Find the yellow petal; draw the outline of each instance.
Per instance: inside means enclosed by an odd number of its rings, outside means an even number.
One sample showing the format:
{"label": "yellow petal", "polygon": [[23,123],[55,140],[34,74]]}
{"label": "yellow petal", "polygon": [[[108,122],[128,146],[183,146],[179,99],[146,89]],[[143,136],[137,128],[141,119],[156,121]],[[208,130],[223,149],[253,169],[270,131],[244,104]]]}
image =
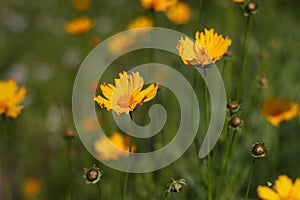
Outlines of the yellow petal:
{"label": "yellow petal", "polygon": [[300,200],[300,180],[299,178],[297,179],[296,180],[293,187],[291,192],[291,196],[295,198],[294,199]]}
{"label": "yellow petal", "polygon": [[141,104],[141,103],[149,101],[155,97],[158,89],[158,84],[151,84],[150,86],[143,90],[138,94],[139,95],[135,97],[135,101],[139,104]]}
{"label": "yellow petal", "polygon": [[103,94],[107,99],[111,99],[112,97],[112,93],[115,88],[112,84],[101,84],[100,89],[101,87],[101,91]]}
{"label": "yellow petal", "polygon": [[273,190],[270,188],[266,186],[258,186],[257,191],[259,197],[263,200],[280,200],[280,198],[278,194]]}
{"label": "yellow petal", "polygon": [[276,189],[280,197],[283,198],[288,197],[291,191],[293,184],[291,179],[285,175],[281,175],[276,181],[275,183]]}
{"label": "yellow petal", "polygon": [[106,99],[105,99],[99,95],[96,97],[94,97],[94,101],[96,101],[101,108],[106,108],[108,111],[112,109],[111,102],[112,101],[110,101]]}

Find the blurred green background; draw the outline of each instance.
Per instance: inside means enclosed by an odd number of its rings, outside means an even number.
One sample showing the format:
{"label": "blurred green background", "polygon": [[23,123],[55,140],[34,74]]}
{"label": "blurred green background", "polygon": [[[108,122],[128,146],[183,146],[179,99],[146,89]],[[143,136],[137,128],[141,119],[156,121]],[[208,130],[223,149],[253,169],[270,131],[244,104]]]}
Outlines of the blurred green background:
{"label": "blurred green background", "polygon": [[[105,199],[121,199],[122,190],[125,174],[109,168],[93,158],[85,149],[77,135],[72,139],[64,139],[64,131],[70,128],[75,131],[72,116],[72,89],[76,74],[82,62],[98,41],[102,41],[109,37],[126,29],[129,22],[141,15],[152,17],[155,26],[169,28],[182,32],[193,38],[196,31],[206,28],[214,28],[216,32],[232,38],[231,55],[216,63],[223,76],[228,99],[234,98],[232,88],[240,84],[248,84],[251,89],[248,96],[255,95],[259,102],[273,95],[277,97],[289,97],[291,101],[300,103],[300,83],[299,58],[300,38],[299,14],[300,2],[296,0],[285,1],[281,0],[268,1],[264,0],[257,1],[259,10],[253,17],[249,40],[248,51],[249,83],[238,82],[246,20],[240,5],[229,0],[204,1],[201,17],[199,20],[199,2],[194,0],[183,1],[189,4],[192,10],[192,16],[189,22],[183,25],[176,25],[169,21],[163,13],[155,13],[145,10],[138,0],[93,0],[90,8],[84,11],[77,11],[72,5],[72,1],[45,0],[41,1],[27,0],[0,0],[0,80],[6,80],[12,78],[28,90],[22,113],[16,120],[8,120],[9,143],[9,157],[10,171],[5,175],[1,167],[0,199],[5,199],[5,179],[9,176],[13,191],[13,199],[68,199],[70,182],[72,182],[72,199],[98,199],[96,186],[86,184],[82,177],[84,168],[88,168],[95,164],[105,172],[101,184]],[[273,181],[281,174],[286,174],[293,178],[300,177],[299,164],[300,121],[299,117],[284,123],[277,129],[260,117],[260,102],[251,109],[251,115],[240,112],[246,122],[234,149],[234,155],[230,162],[232,178],[242,169],[240,176],[232,182],[229,189],[230,199],[242,199],[247,186],[247,178],[252,160],[249,151],[253,142],[259,141],[264,142],[269,150],[266,157],[257,161],[253,176],[253,182],[250,192],[251,199],[257,199],[256,190],[257,185],[262,185],[269,181]],[[207,177],[206,158],[199,162],[197,156],[193,144],[181,158],[166,168],[152,173],[129,175],[128,199],[161,199],[169,178],[185,178],[188,184],[178,195],[179,199],[206,199],[207,191],[203,178]],[[154,61],[167,64],[181,71],[192,82],[193,68],[184,68],[180,58],[158,51],[145,50],[130,56],[118,58],[102,80],[112,83],[123,65],[127,71],[129,66],[147,63],[151,53]],[[136,115],[142,117],[152,104],[159,103],[166,106],[170,123],[178,123],[175,96],[166,89],[162,89],[154,100],[138,109]],[[217,184],[221,172],[219,166],[224,161],[222,145],[226,139],[224,133],[212,153],[214,195],[216,199],[225,199],[222,185]],[[70,35],[64,31],[65,22],[80,16],[89,16],[95,23],[94,28],[82,35]],[[23,190],[24,181],[32,176],[40,185],[38,196],[29,197]],[[256,89],[256,79],[261,76],[268,77],[269,87],[260,91]],[[202,103],[200,108],[204,110],[203,83],[202,77],[197,77],[199,84],[195,88]],[[109,124],[112,114],[99,108],[99,115],[103,121]],[[159,136],[151,138],[149,146],[159,146],[163,145]],[[164,131],[169,133],[168,140],[172,139],[172,128],[177,129],[176,126]],[[111,132],[117,129],[114,125],[108,125]],[[200,133],[205,127],[204,122],[201,121]],[[246,140],[242,139],[244,133],[248,135]],[[4,124],[1,120],[1,133]],[[143,145],[142,140],[136,143]]]}

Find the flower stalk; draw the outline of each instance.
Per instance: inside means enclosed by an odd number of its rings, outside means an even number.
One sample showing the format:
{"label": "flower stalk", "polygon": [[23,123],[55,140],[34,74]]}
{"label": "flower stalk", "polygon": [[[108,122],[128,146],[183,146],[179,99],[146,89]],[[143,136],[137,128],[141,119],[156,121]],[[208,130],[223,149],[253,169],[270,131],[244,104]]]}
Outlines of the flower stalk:
{"label": "flower stalk", "polygon": [[[123,200],[126,200],[127,189],[128,179],[129,173],[127,170],[125,177],[123,192]],[[132,151],[132,138],[129,134],[129,155],[127,156],[129,156],[128,160],[129,158],[128,163],[128,171],[130,167],[130,154]],[[129,113],[131,120],[131,126],[132,128],[133,119],[132,112],[129,112]]]}
{"label": "flower stalk", "polygon": [[[252,19],[252,15],[248,15],[246,19],[246,28],[244,36],[243,43],[242,59],[240,71],[242,75],[240,77],[239,75],[238,83],[236,84],[238,88],[236,90],[236,98],[239,99],[244,96],[243,95],[244,86],[245,84],[247,89],[248,85],[248,79],[247,75],[249,70],[248,71],[247,63],[248,57],[247,53],[249,40],[249,36],[251,31]],[[242,84],[242,82],[244,79],[246,83]]]}
{"label": "flower stalk", "polygon": [[248,183],[246,192],[245,197],[245,199],[248,200],[249,193],[252,181],[253,172],[255,164],[256,159],[254,156],[252,163],[249,175]]}
{"label": "flower stalk", "polygon": [[4,161],[4,169],[6,176],[7,174],[6,181],[6,199],[8,200],[12,200],[12,196],[9,174],[9,167],[8,144],[7,126],[7,119],[5,115],[3,115],[4,128],[3,139],[3,143]]}

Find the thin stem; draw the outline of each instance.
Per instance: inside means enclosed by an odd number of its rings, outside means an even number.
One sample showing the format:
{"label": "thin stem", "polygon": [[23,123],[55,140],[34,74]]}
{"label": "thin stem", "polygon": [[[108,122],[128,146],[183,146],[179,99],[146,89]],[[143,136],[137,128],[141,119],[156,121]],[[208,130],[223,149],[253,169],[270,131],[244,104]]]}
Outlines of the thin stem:
{"label": "thin stem", "polygon": [[[123,191],[123,200],[126,200],[127,186],[129,173],[128,172],[130,165],[130,159],[129,157],[128,164],[128,169],[125,176],[125,179]],[[132,139],[130,135],[129,138],[129,155],[130,157],[130,153],[132,152]],[[129,113],[131,120],[131,124],[133,119],[132,112],[129,112]]]}
{"label": "thin stem", "polygon": [[[249,37],[251,26],[251,20],[252,16],[250,14],[247,18],[246,23],[246,28],[244,36],[243,43],[242,59],[241,66],[240,70],[239,70],[242,75],[240,76],[239,77],[237,85],[236,94],[236,98],[238,99],[242,97],[243,95],[243,91],[240,91],[244,88],[243,87],[242,81],[246,79],[246,76],[248,72],[248,69],[246,64],[247,58],[247,53]],[[247,85],[247,79],[245,85]]]}
{"label": "thin stem", "polygon": [[[126,200],[126,196],[127,188],[128,178],[129,174],[127,170],[125,177],[125,179],[123,191],[123,200]],[[130,145],[129,146],[129,154],[131,152],[132,148],[132,146],[131,137],[129,136]],[[130,163],[129,161],[128,165],[128,169],[129,169]]]}
{"label": "thin stem", "polygon": [[[211,162],[210,145],[210,136],[208,136],[208,145],[207,143],[208,151],[208,161],[207,165],[208,169],[208,200],[212,200],[212,181],[211,166]],[[205,100],[206,122],[206,130],[208,130],[209,122],[209,117],[208,100],[208,89],[206,85],[205,86]]]}
{"label": "thin stem", "polygon": [[[199,6],[198,19],[198,24],[200,24],[201,23],[202,13],[203,4],[204,0],[199,0]],[[202,28],[201,26],[200,28]]]}
{"label": "thin stem", "polygon": [[7,126],[7,119],[4,115],[3,117],[4,121],[4,130],[3,139],[4,157],[4,169],[6,176],[6,199],[8,200],[12,200],[12,194],[11,190],[9,176],[10,178],[9,168],[11,167],[9,167],[8,144]]}
{"label": "thin stem", "polygon": [[[232,152],[232,147],[234,144],[236,133],[236,129],[233,133],[232,138],[230,143],[230,145],[228,140],[226,140],[227,145],[226,143],[226,149],[225,164],[222,176],[222,184],[224,180],[223,180],[225,176],[225,181],[226,181],[225,185],[227,185],[228,179],[228,168],[229,160],[231,156]],[[229,123],[228,126],[227,131],[229,137],[230,132]]]}
{"label": "thin stem", "polygon": [[67,171],[68,171],[72,172],[70,174],[69,181],[69,185],[67,193],[68,199],[70,200],[72,199],[72,195],[73,181],[73,164],[72,153],[71,155],[72,151],[72,145],[73,147],[72,140],[72,139],[68,139],[67,144],[67,151],[68,163],[68,167]]}
{"label": "thin stem", "polygon": [[251,185],[253,172],[255,162],[256,158],[254,158],[252,163],[249,175],[249,179],[246,193],[245,198],[247,200],[248,200],[248,197]]}
{"label": "thin stem", "polygon": [[97,185],[99,193],[100,200],[103,200],[103,197],[100,185],[100,182],[98,182]]}

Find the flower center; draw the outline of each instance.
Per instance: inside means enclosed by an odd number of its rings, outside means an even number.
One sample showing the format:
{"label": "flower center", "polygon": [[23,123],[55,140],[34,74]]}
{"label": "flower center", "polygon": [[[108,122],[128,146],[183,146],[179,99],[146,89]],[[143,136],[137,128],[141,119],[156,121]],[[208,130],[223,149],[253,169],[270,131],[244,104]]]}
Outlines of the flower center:
{"label": "flower center", "polygon": [[117,102],[118,105],[123,108],[127,108],[130,107],[133,102],[132,96],[128,94],[121,96]]}

